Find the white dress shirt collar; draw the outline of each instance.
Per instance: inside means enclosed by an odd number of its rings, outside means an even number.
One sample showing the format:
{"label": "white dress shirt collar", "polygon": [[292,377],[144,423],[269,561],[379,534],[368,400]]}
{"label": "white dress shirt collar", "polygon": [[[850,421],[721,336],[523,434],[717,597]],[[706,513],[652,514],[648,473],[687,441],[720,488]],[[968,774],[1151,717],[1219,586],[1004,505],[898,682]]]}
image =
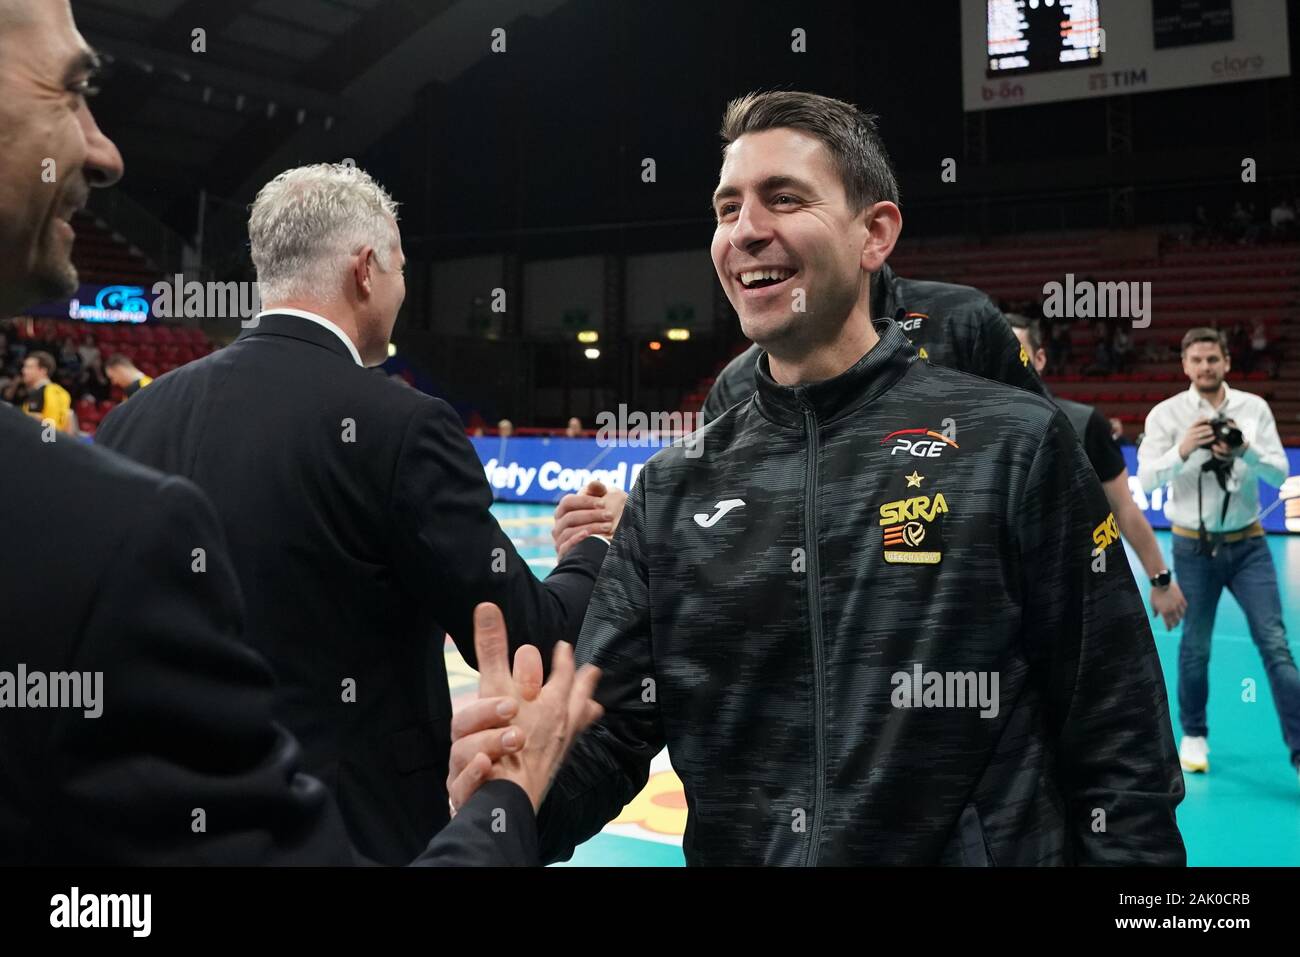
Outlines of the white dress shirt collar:
{"label": "white dress shirt collar", "polygon": [[1224,398],[1222,404],[1217,409],[1200,393],[1195,384],[1189,385],[1188,391],[1196,408],[1199,409],[1202,403],[1213,412],[1221,410],[1226,412],[1231,401],[1233,391],[1225,380],[1222,384],[1223,394]]}
{"label": "white dress shirt collar", "polygon": [[309,311],[293,308],[278,308],[259,312],[256,318],[260,320],[264,315],[285,314],[309,320],[333,332],[345,345],[357,365],[364,366],[356,346],[346,334],[335,324],[323,316]]}

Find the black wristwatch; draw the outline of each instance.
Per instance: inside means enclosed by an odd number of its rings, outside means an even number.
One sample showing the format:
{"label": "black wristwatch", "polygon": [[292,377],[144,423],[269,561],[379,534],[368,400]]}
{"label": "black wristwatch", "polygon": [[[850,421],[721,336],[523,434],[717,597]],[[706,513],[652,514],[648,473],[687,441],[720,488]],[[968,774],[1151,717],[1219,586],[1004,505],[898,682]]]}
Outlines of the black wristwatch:
{"label": "black wristwatch", "polygon": [[1172,575],[1168,569],[1164,569],[1155,576],[1149,579],[1150,583],[1153,588],[1166,588],[1172,583]]}

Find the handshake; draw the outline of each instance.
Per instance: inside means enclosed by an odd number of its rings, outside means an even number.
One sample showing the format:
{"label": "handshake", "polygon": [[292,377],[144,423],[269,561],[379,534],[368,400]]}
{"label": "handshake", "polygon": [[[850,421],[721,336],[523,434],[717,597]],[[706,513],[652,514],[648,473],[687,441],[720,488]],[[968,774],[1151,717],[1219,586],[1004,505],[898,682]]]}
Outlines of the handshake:
{"label": "handshake", "polygon": [[588,664],[576,672],[572,646],[562,641],[554,649],[550,679],[543,685],[542,655],[535,645],[522,645],[516,651],[512,673],[509,663],[509,647],[504,619],[498,606],[481,602],[474,611],[474,640],[480,676],[479,698],[455,714],[452,723],[452,745],[448,787],[453,816],[486,780],[508,780],[523,789],[537,812],[574,739],[604,712],[593,697],[600,670]]}
{"label": "handshake", "polygon": [[563,497],[555,512],[555,523],[551,532],[558,558],[563,559],[569,550],[583,539],[592,534],[611,536],[620,518],[628,495],[617,489],[608,489],[602,482],[594,481],[589,483],[581,494],[568,494]]}
{"label": "handshake", "polygon": [[[480,678],[478,699],[457,713],[452,720],[452,746],[448,785],[453,815],[486,780],[510,780],[524,790],[537,812],[574,739],[603,713],[593,698],[600,671],[590,664],[575,672],[573,647],[561,641],[554,649],[550,679],[544,685],[541,653],[533,644],[518,647],[511,671],[505,622],[499,607],[484,602],[474,609],[474,640]],[[613,535],[628,495],[592,481],[581,494],[567,494],[557,506],[552,534],[559,559],[589,534]]]}

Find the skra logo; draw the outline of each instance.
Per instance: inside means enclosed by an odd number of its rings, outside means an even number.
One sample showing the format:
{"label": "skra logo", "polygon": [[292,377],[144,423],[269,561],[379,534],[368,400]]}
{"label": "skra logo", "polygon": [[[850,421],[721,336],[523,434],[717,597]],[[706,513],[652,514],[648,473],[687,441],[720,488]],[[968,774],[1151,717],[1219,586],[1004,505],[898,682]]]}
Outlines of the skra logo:
{"label": "skra logo", "polygon": [[901,451],[917,457],[932,458],[939,458],[945,446],[949,446],[955,449],[959,448],[956,442],[942,433],[922,428],[894,431],[881,440],[882,445],[894,440],[895,444],[890,454],[893,456]]}
{"label": "skra logo", "polygon": [[887,503],[880,507],[880,525],[895,525],[917,520],[932,521],[937,515],[947,513],[949,509],[943,493],[938,493],[932,498],[928,496],[919,496]]}
{"label": "skra logo", "polygon": [[1112,512],[1106,520],[1099,524],[1093,531],[1092,538],[1097,551],[1103,551],[1120,538],[1117,521]]}

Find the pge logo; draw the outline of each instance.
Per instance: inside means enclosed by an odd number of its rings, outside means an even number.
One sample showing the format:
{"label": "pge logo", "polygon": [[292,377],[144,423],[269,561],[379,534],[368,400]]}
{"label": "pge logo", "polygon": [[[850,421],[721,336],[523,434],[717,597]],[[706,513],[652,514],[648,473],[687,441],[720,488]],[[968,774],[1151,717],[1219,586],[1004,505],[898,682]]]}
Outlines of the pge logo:
{"label": "pge logo", "polygon": [[920,331],[922,324],[928,315],[914,312],[906,314],[899,324],[903,331],[907,333],[915,333]]}
{"label": "pge logo", "polygon": [[915,457],[928,458],[939,458],[946,446],[959,450],[958,443],[938,432],[923,428],[915,428],[895,431],[881,440],[881,446],[891,441],[895,442],[890,454],[892,456],[902,451]]}

